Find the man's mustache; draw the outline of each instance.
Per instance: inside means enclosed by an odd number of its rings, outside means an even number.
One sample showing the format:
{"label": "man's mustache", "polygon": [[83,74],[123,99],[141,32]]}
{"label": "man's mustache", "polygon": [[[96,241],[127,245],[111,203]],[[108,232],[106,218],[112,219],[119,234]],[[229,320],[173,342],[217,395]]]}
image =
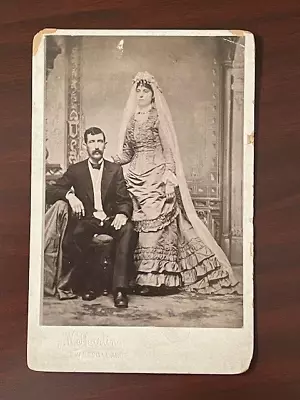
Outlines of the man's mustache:
{"label": "man's mustache", "polygon": [[94,154],[98,154],[96,153],[102,154],[104,153],[100,150],[98,149],[95,150],[91,153]]}

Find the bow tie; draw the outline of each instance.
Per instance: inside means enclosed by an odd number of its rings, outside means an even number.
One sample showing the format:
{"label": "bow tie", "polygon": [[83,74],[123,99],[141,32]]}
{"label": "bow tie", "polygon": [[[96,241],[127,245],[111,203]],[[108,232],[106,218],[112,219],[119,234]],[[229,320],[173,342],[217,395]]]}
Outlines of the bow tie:
{"label": "bow tie", "polygon": [[91,163],[92,168],[95,169],[100,170],[100,169],[102,165],[102,163],[98,164],[95,164]]}

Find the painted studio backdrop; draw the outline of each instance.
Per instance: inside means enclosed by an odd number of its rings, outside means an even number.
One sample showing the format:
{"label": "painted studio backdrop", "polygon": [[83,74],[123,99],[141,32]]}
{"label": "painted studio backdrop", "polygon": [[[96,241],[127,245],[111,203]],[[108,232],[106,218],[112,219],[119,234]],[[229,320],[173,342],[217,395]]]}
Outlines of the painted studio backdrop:
{"label": "painted studio backdrop", "polygon": [[199,37],[78,37],[48,36],[46,43],[46,91],[45,95],[46,181],[53,181],[63,173],[70,163],[75,163],[87,157],[83,145],[83,133],[89,126],[98,126],[106,133],[108,144],[105,155],[110,156],[116,152],[117,138],[123,112],[134,77],[138,71],[147,71],[156,78],[169,104],[177,134],[185,172],[195,207],[200,218],[205,222],[233,265],[242,265],[243,141],[244,39]]}

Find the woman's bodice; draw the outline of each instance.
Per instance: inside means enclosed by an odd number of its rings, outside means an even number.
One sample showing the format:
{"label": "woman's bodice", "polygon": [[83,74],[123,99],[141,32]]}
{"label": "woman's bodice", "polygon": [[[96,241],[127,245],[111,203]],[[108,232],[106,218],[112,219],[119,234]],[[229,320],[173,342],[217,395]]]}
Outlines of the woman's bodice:
{"label": "woman's bodice", "polygon": [[126,140],[126,144],[132,153],[132,157],[129,168],[136,173],[143,173],[161,165],[166,163],[163,149],[159,133],[158,124],[158,118],[156,110],[151,110],[147,120],[142,122],[136,120],[134,115],[130,120],[127,130]]}
{"label": "woman's bodice", "polygon": [[172,152],[169,144],[165,137],[160,132],[158,115],[156,109],[152,108],[150,111],[146,120],[140,121],[133,115],[130,119],[126,130],[126,134],[121,154],[114,156],[113,158],[115,162],[124,165],[130,163],[129,170],[137,174],[143,174],[163,165],[165,165],[165,169],[175,173],[175,164]]}

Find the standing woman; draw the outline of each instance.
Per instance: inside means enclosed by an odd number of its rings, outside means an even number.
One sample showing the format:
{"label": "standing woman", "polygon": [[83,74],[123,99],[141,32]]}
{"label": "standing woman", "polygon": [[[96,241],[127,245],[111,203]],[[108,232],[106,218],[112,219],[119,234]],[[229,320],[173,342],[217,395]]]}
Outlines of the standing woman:
{"label": "standing woman", "polygon": [[175,290],[179,288],[206,294],[224,294],[238,292],[238,283],[234,277],[231,266],[227,258],[195,211],[184,174],[175,131],[168,106],[160,88],[152,75],[146,72],[136,74],[125,109],[119,137],[119,152],[113,158],[116,163],[129,165],[126,180],[128,190],[132,198],[134,207],[132,220],[135,230],[140,234],[135,253],[135,261],[137,272],[136,284],[140,294],[156,294]]}

